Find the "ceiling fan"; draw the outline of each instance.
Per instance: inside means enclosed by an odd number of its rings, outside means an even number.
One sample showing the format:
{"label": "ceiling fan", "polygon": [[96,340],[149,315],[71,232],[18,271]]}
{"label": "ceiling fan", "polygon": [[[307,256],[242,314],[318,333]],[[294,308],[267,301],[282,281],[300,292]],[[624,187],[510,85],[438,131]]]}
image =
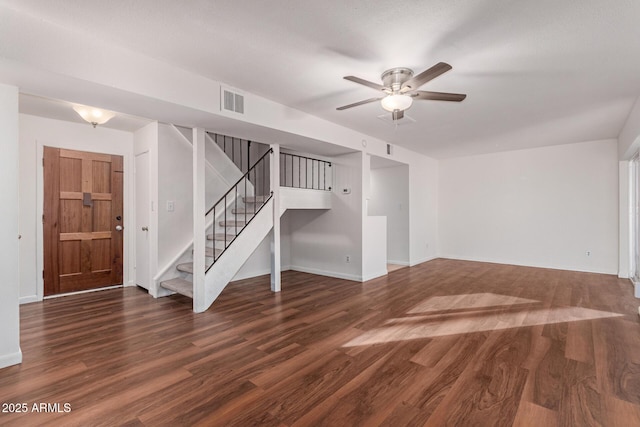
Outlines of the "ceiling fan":
{"label": "ceiling fan", "polygon": [[460,102],[466,98],[466,94],[461,94],[425,91],[416,90],[431,80],[452,69],[452,65],[441,62],[415,76],[414,77],[412,69],[399,67],[390,69],[381,74],[382,85],[353,76],[345,76],[344,79],[366,86],[385,93],[385,96],[376,97],[339,107],[336,110],[343,110],[373,102],[380,101],[383,108],[391,113],[394,121],[404,117],[404,111],[411,107],[413,100],[430,100]]}

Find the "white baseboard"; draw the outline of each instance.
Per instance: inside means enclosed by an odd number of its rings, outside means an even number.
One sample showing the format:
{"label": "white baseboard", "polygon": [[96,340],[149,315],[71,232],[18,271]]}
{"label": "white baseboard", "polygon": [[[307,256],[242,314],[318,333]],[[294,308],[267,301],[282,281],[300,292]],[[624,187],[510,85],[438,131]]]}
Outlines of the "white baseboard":
{"label": "white baseboard", "polygon": [[432,255],[416,260],[412,261],[407,265],[411,266],[415,266],[441,257],[433,255]]}
{"label": "white baseboard", "polygon": [[384,276],[388,275],[387,269],[373,274],[370,274],[366,276],[364,276],[362,281],[365,282]]}
{"label": "white baseboard", "polygon": [[397,265],[408,266],[411,264],[407,261],[389,260],[387,260],[387,264],[392,264]]}
{"label": "white baseboard", "polygon": [[0,356],[0,369],[3,368],[10,366],[15,365],[22,363],[22,353],[20,349],[18,352]]}
{"label": "white baseboard", "polygon": [[552,266],[534,263],[525,263],[517,261],[501,259],[474,257],[461,256],[448,254],[445,254],[438,257],[439,258],[458,260],[475,262],[492,263],[494,264],[509,265],[538,268],[557,270],[571,271],[602,274],[613,275],[617,275],[618,274],[617,270],[593,269],[574,267],[576,266],[565,266],[561,265],[557,266]]}
{"label": "white baseboard", "polygon": [[34,295],[30,296],[20,297],[19,302],[20,305],[39,301],[36,295]]}
{"label": "white baseboard", "polygon": [[323,270],[292,265],[289,269],[296,271],[325,276],[354,281],[358,282],[362,282],[362,276],[348,274],[337,272]]}

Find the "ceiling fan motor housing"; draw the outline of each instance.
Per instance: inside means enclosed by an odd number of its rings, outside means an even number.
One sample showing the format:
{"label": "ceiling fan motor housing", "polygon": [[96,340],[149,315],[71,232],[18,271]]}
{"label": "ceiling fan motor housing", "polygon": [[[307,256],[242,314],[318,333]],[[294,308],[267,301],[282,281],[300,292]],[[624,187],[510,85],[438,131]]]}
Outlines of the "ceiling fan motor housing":
{"label": "ceiling fan motor housing", "polygon": [[413,76],[413,72],[411,69],[400,67],[390,69],[382,73],[381,78],[384,87],[391,89],[393,93],[399,92],[402,87],[402,84],[409,80]]}

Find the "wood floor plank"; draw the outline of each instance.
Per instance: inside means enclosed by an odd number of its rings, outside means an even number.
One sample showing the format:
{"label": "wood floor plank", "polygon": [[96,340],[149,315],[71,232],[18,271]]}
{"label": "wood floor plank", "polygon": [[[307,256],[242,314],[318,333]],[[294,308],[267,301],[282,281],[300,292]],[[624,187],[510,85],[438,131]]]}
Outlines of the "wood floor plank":
{"label": "wood floor plank", "polygon": [[567,338],[565,352],[565,357],[574,360],[590,364],[594,364],[594,357],[593,340],[591,328],[591,321],[582,321],[580,322],[570,322],[567,326]]}
{"label": "wood floor plank", "polygon": [[426,425],[435,426],[447,424],[456,425],[511,425],[514,420],[527,377],[527,371],[520,366],[527,355],[530,342],[529,329],[516,329],[493,332],[479,350],[481,357],[474,359],[463,372],[429,419]]}
{"label": "wood floor plank", "polygon": [[578,362],[570,359],[567,365],[567,369],[563,374],[562,397],[558,411],[561,425],[582,425],[586,426],[597,425],[605,425],[601,405],[601,395],[597,383],[594,365]]}
{"label": "wood floor plank", "polygon": [[601,400],[604,411],[604,421],[603,425],[615,427],[619,427],[636,426],[640,425],[640,406],[633,404],[610,395],[603,395]]}
{"label": "wood floor plank", "polygon": [[534,404],[529,402],[521,402],[513,424],[514,427],[534,427],[538,426],[553,427],[558,427],[558,416],[557,412]]}
{"label": "wood floor plank", "polygon": [[69,403],[73,411],[12,414],[0,412],[0,425],[251,426],[363,425],[408,426],[418,425],[617,426],[640,425],[640,323],[632,287],[616,276],[441,259],[401,269],[369,282],[361,283],[290,271],[282,273],[282,293],[271,293],[268,275],[231,283],[207,312],[193,314],[191,299],[178,295],[155,300],[139,288],[124,288],[65,297],[21,306],[21,343],[23,364],[0,370],[0,402]]}
{"label": "wood floor plank", "polygon": [[598,385],[601,392],[627,401],[636,405],[640,405],[640,363],[638,351],[638,339],[628,334],[630,332],[638,333],[638,325],[626,320],[612,321],[612,319],[602,319],[602,321],[593,323],[593,331],[595,355],[595,364]]}

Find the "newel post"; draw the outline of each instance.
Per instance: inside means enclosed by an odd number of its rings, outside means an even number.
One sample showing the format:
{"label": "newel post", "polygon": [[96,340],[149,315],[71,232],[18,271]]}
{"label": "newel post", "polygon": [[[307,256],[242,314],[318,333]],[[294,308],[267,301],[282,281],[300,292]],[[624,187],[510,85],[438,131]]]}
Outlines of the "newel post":
{"label": "newel post", "polygon": [[272,238],[270,247],[271,251],[271,290],[274,292],[281,292],[281,252],[280,229],[280,167],[279,163],[280,157],[280,148],[279,144],[271,144],[272,153],[270,161],[270,188],[273,193],[272,203],[273,209],[273,223]]}

